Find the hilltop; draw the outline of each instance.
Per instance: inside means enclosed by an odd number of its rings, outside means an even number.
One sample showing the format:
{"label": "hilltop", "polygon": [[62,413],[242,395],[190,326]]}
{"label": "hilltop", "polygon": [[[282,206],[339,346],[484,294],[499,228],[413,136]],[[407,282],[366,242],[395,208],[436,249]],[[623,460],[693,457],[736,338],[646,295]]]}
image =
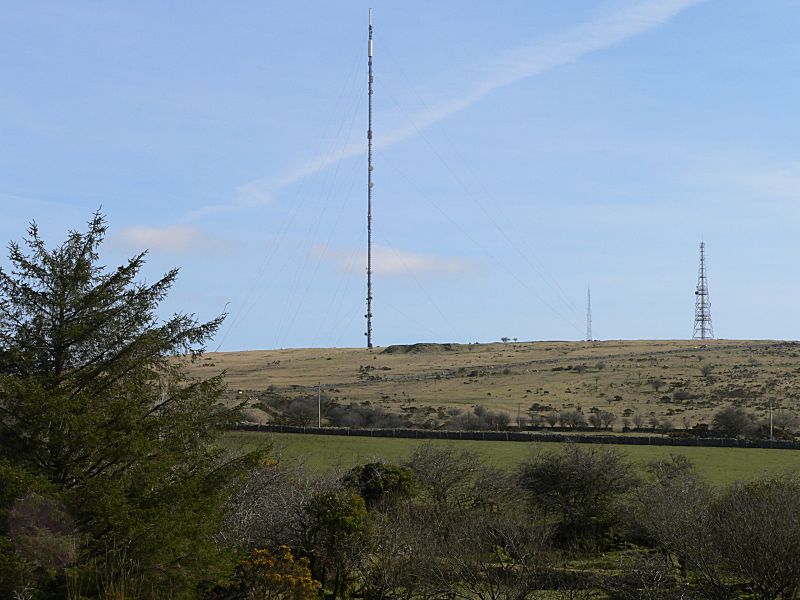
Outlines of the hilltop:
{"label": "hilltop", "polygon": [[656,420],[679,429],[709,422],[712,414],[727,403],[745,407],[760,417],[766,417],[771,400],[780,419],[799,413],[800,343],[784,341],[690,340],[653,341],[531,342],[476,344],[417,344],[371,349],[297,349],[210,353],[191,367],[192,374],[206,376],[225,370],[230,397],[250,400],[249,419],[272,421],[294,400],[315,397],[320,382],[327,405],[379,407],[387,413],[404,415],[417,426],[440,426],[459,412],[481,405],[492,411],[506,411],[514,422],[518,414],[536,420],[550,414],[577,409],[588,416],[590,412],[607,411],[616,415],[615,428],[636,420],[648,426]]}

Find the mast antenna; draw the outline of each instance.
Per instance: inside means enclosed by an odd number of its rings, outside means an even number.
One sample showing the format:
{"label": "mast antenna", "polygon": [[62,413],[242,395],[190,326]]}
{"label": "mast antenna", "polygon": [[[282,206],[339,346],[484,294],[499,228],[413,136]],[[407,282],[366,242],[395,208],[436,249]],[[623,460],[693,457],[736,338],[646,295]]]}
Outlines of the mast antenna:
{"label": "mast antenna", "polygon": [[586,341],[590,342],[593,341],[592,330],[592,324],[591,301],[591,293],[590,288],[587,288],[587,303],[586,326]]}
{"label": "mast antenna", "polygon": [[372,9],[369,7],[368,48],[368,118],[367,141],[367,247],[367,310],[365,316],[367,320],[367,330],[365,334],[367,339],[367,348],[371,350],[373,346],[372,339],[372,239],[372,190],[373,186],[372,177],[373,166],[372,161],[372,106],[373,84],[373,40]]}
{"label": "mast antenna", "polygon": [[695,313],[693,333],[693,339],[702,339],[700,340],[714,339],[713,327],[711,317],[708,285],[706,269],[705,250],[705,244],[701,240],[700,247],[700,259],[697,285],[695,293]]}

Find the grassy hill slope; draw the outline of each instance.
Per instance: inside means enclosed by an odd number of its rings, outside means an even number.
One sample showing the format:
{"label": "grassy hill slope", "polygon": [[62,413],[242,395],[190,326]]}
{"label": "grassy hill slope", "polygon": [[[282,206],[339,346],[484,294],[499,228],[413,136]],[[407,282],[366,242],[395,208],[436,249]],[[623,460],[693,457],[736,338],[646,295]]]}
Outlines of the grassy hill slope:
{"label": "grassy hill slope", "polygon": [[613,412],[618,418],[614,425],[619,430],[624,418],[632,421],[638,413],[648,424],[650,419],[669,420],[677,428],[710,422],[711,415],[725,404],[742,405],[764,418],[771,400],[778,416],[800,413],[800,342],[715,340],[704,343],[684,341],[525,342],[501,344],[421,344],[372,349],[291,349],[207,354],[190,368],[197,375],[208,376],[225,369],[231,397],[248,398],[252,406],[266,406],[267,412],[251,410],[251,418],[269,420],[269,399],[316,396],[318,382],[327,398],[336,402],[378,405],[390,412],[409,415],[416,424],[434,426],[448,420],[448,408],[470,409],[477,405],[507,411],[515,421],[517,413],[530,417],[577,408],[588,414],[593,408]]}

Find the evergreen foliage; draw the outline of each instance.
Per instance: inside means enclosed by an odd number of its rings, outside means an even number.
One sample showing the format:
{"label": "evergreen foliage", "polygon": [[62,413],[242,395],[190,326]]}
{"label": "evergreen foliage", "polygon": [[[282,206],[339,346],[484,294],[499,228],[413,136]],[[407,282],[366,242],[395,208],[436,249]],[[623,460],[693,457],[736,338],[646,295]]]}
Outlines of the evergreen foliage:
{"label": "evergreen foliage", "polygon": [[368,508],[372,508],[379,503],[392,501],[411,496],[414,491],[413,473],[409,467],[378,462],[373,462],[354,467],[343,477],[343,483],[355,489],[364,500]]}
{"label": "evergreen foliage", "polygon": [[338,598],[344,597],[348,588],[350,578],[355,566],[362,562],[364,554],[368,551],[370,521],[364,499],[354,491],[346,489],[317,493],[306,506],[305,539],[305,548],[312,558],[312,570],[324,586],[331,584],[333,597]]}
{"label": "evergreen foliage", "polygon": [[[0,456],[9,470],[48,483],[54,495],[63,501],[80,534],[80,556],[75,565],[56,575],[92,595],[126,581],[142,597],[155,596],[167,584],[173,597],[191,596],[199,579],[213,576],[223,557],[212,541],[225,500],[245,458],[228,461],[214,442],[218,433],[238,412],[218,405],[223,388],[222,374],[207,380],[189,380],[181,363],[200,354],[221,323],[224,315],[202,324],[189,314],[176,314],[162,321],[156,311],[177,278],[176,269],[151,284],[138,281],[146,253],[140,253],[112,271],[99,263],[99,250],[107,231],[104,217],[97,212],[84,232],[71,231],[63,243],[49,249],[32,223],[24,244],[9,244],[10,270],[0,269]],[[1,493],[5,507],[12,499]]]}

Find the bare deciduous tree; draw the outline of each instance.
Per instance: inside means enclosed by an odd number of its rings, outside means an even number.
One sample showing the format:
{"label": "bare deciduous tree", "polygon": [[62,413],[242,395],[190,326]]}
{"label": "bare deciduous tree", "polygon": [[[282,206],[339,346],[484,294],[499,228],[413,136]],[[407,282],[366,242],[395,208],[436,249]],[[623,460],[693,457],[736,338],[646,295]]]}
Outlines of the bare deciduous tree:
{"label": "bare deciduous tree", "polygon": [[318,417],[318,409],[317,398],[298,398],[288,403],[283,415],[284,419],[289,425],[303,426],[316,425]]}
{"label": "bare deciduous tree", "polygon": [[473,452],[465,450],[457,450],[455,446],[438,446],[426,442],[415,449],[407,463],[414,473],[415,480],[421,492],[438,504],[462,504],[468,502],[471,497],[473,484],[480,468],[480,461],[477,455]]}
{"label": "bare deciduous tree", "polygon": [[431,558],[431,533],[434,529],[427,510],[409,501],[404,501],[383,512],[374,514],[372,529],[373,550],[367,555],[361,592],[365,598],[387,600],[410,600],[416,598],[431,597],[430,591],[431,586],[427,576]]}
{"label": "bare deciduous tree", "polygon": [[519,475],[522,487],[529,492],[531,503],[548,513],[557,516],[559,520],[559,532],[563,539],[589,537],[597,540],[618,518],[614,503],[616,499],[633,488],[637,481],[633,468],[618,451],[611,448],[589,445],[586,449],[569,443],[561,452],[540,452],[521,465]]}
{"label": "bare deciduous tree", "polygon": [[230,499],[221,531],[218,535],[219,541],[225,545],[248,548],[272,547],[284,544],[293,548],[300,547],[303,537],[303,517],[305,509],[313,496],[321,491],[339,488],[338,473],[329,473],[322,477],[312,477],[301,463],[283,459],[279,456],[253,466],[238,493]]}
{"label": "bare deciduous tree", "polygon": [[675,600],[687,598],[686,585],[677,580],[674,567],[665,555],[657,553],[629,550],[622,553],[617,561],[617,574],[601,581],[600,587],[616,600]]}
{"label": "bare deciduous tree", "polygon": [[542,567],[548,563],[550,528],[526,515],[506,507],[503,511],[472,510],[466,513],[450,513],[447,527],[443,529],[447,533],[433,542],[437,558],[431,561],[428,576],[436,591],[448,598],[460,598],[464,600],[523,600],[530,597],[541,585]]}
{"label": "bare deciduous tree", "polygon": [[730,596],[721,567],[717,541],[718,534],[721,530],[718,526],[718,516],[713,509],[715,498],[714,490],[696,474],[692,464],[680,455],[672,455],[669,460],[652,463],[647,467],[653,481],[638,490],[633,508],[634,519],[662,550],[675,557],[681,567],[683,574],[691,571],[706,596],[718,600],[724,600]]}
{"label": "bare deciduous tree", "polygon": [[737,484],[724,494],[717,505],[718,521],[723,527],[719,532],[718,538],[720,551],[725,565],[733,574],[744,579],[754,596],[760,600],[797,598],[800,592],[800,475],[768,476],[746,484]]}
{"label": "bare deciduous tree", "polygon": [[609,428],[617,418],[615,414],[609,411],[600,410],[590,414],[589,418],[589,422],[593,427],[605,429]]}
{"label": "bare deciduous tree", "polygon": [[753,416],[742,408],[733,406],[728,406],[715,413],[712,422],[712,426],[715,431],[727,437],[736,437],[749,435],[754,431],[756,426]]}
{"label": "bare deciduous tree", "polygon": [[558,417],[559,419],[559,423],[562,427],[577,428],[586,426],[587,422],[583,414],[578,410],[570,410],[561,412]]}

